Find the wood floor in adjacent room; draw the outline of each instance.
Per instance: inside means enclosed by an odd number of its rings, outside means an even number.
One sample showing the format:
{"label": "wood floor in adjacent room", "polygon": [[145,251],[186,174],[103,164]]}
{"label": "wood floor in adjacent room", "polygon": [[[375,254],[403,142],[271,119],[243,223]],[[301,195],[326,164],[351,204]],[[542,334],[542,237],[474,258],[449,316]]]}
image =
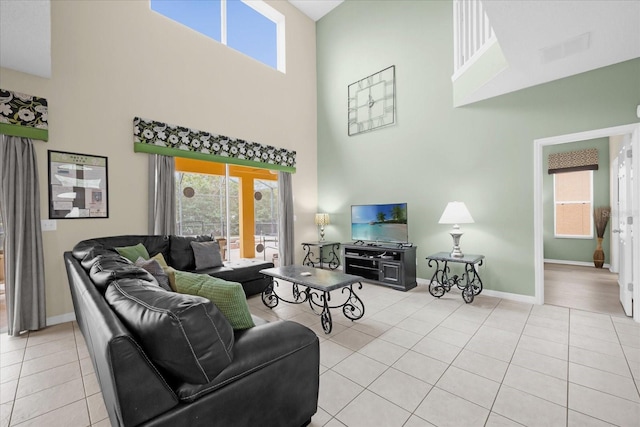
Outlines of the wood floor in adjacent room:
{"label": "wood floor in adjacent room", "polygon": [[625,316],[619,297],[618,275],[610,272],[607,268],[600,269],[593,267],[545,263],[545,290],[544,294],[545,304],[560,306],[607,314],[614,316]]}

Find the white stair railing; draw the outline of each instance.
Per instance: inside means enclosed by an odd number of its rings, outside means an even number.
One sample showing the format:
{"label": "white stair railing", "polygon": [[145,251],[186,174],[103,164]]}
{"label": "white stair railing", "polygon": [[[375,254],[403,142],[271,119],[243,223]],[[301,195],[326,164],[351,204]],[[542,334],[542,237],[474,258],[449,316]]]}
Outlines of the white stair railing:
{"label": "white stair railing", "polygon": [[492,44],[495,42],[495,35],[480,0],[453,0],[454,56],[454,74],[451,78],[454,80],[479,56]]}

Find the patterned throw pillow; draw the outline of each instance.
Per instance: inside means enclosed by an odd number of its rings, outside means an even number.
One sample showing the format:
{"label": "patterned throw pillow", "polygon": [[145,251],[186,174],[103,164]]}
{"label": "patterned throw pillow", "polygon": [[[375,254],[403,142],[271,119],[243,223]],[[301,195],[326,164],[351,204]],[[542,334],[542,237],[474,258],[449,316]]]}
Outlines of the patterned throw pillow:
{"label": "patterned throw pillow", "polygon": [[120,255],[128,259],[134,264],[138,258],[141,257],[145,260],[151,258],[147,250],[142,243],[138,243],[137,245],[124,247],[118,247],[114,248]]}
{"label": "patterned throw pillow", "polygon": [[201,270],[223,266],[223,264],[219,244],[213,241],[207,242],[197,242],[194,241],[190,242],[195,258],[196,270]]}
{"label": "patterned throw pillow", "polygon": [[227,319],[234,330],[239,330],[251,328],[255,325],[251,316],[243,289],[241,284],[236,282],[231,282],[216,278],[203,274],[191,273],[175,270],[175,280],[177,291],[181,293],[200,296],[208,299],[213,302]]}
{"label": "patterned throw pillow", "polygon": [[157,260],[153,259],[146,260],[140,256],[136,261],[135,265],[144,269],[150,273],[157,281],[160,286],[165,290],[172,291],[171,287],[169,283],[169,278],[160,264]]}

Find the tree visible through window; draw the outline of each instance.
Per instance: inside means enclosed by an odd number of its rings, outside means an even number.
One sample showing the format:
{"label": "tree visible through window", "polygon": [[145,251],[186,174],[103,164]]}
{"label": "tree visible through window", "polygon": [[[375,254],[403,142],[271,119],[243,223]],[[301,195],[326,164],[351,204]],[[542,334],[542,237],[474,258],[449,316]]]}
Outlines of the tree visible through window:
{"label": "tree visible through window", "polygon": [[592,238],[593,236],[592,206],[593,196],[593,186],[592,182],[593,172],[589,171],[558,173],[554,174],[555,232],[555,237]]}
{"label": "tree visible through window", "polygon": [[246,1],[242,0],[150,0],[151,9],[167,17],[251,57],[280,71],[285,72],[284,49],[284,32],[285,20],[283,15],[264,2],[259,0]]}

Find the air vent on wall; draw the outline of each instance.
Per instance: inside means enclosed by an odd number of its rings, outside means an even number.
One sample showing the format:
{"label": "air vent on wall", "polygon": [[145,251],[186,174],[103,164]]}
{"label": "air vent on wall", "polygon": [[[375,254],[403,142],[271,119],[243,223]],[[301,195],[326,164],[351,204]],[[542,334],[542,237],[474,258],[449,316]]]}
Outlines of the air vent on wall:
{"label": "air vent on wall", "polygon": [[552,62],[584,51],[589,48],[590,40],[590,34],[589,32],[567,40],[561,43],[541,49],[541,63],[547,63]]}

